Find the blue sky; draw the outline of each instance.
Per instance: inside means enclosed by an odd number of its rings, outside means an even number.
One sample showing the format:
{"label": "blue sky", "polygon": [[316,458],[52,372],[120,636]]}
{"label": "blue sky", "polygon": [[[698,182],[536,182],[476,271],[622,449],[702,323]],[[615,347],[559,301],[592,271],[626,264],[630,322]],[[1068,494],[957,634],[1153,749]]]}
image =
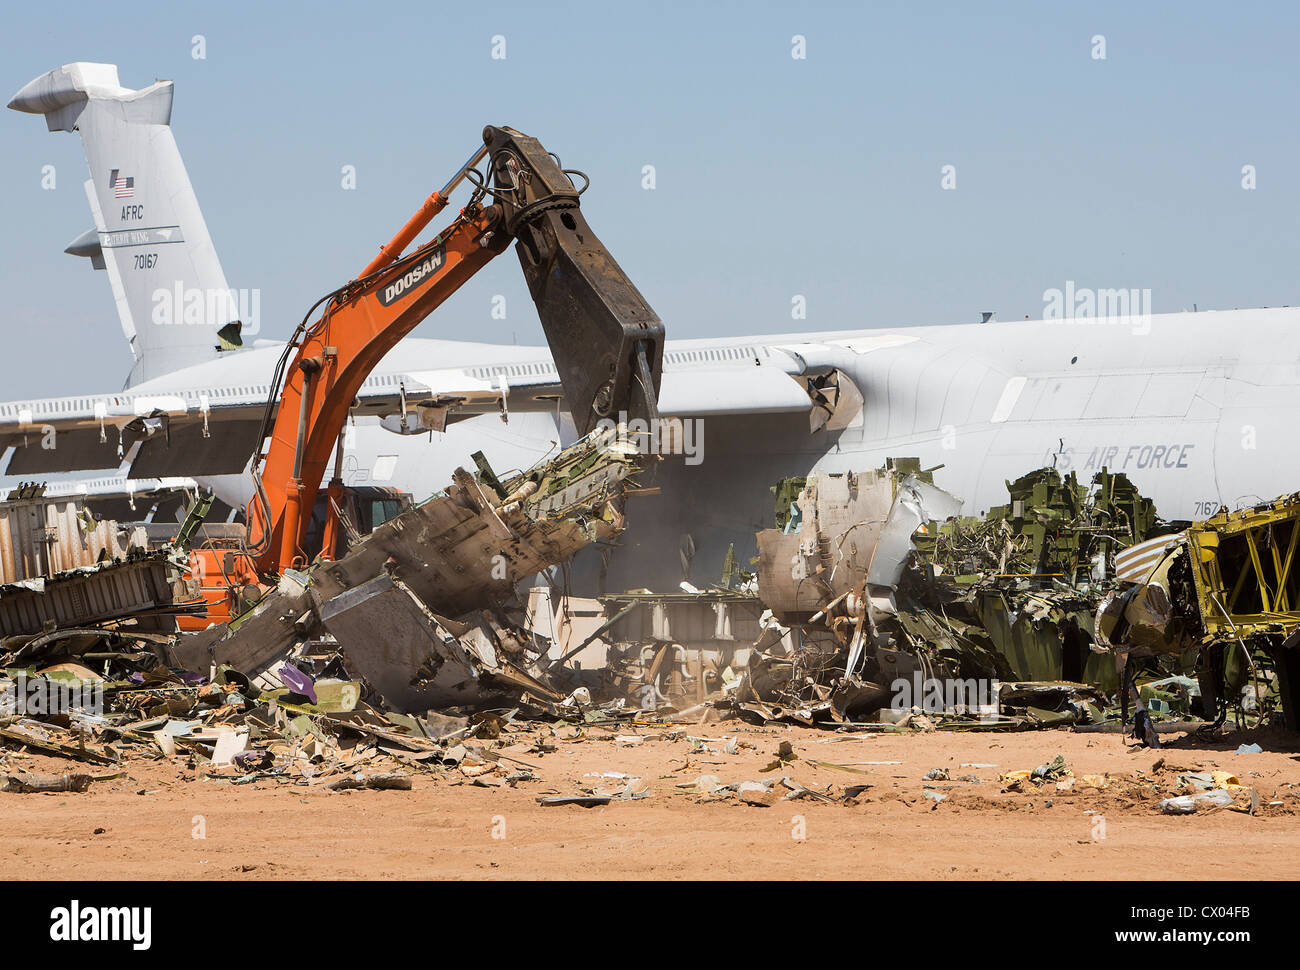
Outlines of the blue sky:
{"label": "blue sky", "polygon": [[[74,59],[113,62],[130,88],[168,77],[177,83],[172,126],[231,286],[261,289],[262,337],[284,338],[317,296],[350,278],[475,147],[486,122],[529,132],[594,181],[583,202],[588,220],[664,320],[670,338],[974,321],[986,309],[1007,320],[1042,315],[1044,289],[1063,286],[1151,288],[1154,311],[1300,304],[1295,216],[1300,212],[1300,134],[1296,130],[1300,6],[1286,3],[819,3],[522,4],[161,3],[10,6],[0,47],[4,99],[33,77]],[[6,352],[0,364],[5,399],[119,387],[131,365],[104,276],[61,250],[91,222],[81,185],[87,170],[76,136],[46,131],[42,118],[0,110],[0,169],[9,204],[0,237]],[[415,331],[422,336],[528,343],[545,341],[513,253],[506,253]],[[57,166],[58,189],[40,190],[41,166]],[[356,165],[357,190],[340,189],[341,166]],[[793,295],[807,298],[807,320],[790,319]],[[506,295],[507,319],[490,318],[493,295]],[[956,190],[941,189],[942,166],[956,166]],[[1255,165],[1258,188],[1243,190],[1241,168]],[[506,37],[506,59],[491,59],[493,35]],[[793,35],[806,37],[806,59],[791,58]],[[205,36],[206,59],[191,58],[193,35]],[[642,166],[655,166],[656,189],[642,189]],[[1096,34],[1105,36],[1106,60],[1092,58]]]}

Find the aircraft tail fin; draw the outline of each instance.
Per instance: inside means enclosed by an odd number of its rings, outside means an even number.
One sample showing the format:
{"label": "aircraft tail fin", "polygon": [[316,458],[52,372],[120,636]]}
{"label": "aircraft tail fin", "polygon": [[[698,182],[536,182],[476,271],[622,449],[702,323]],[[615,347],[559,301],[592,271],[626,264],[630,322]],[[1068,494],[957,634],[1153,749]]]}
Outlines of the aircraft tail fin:
{"label": "aircraft tail fin", "polygon": [[173,82],[159,81],[138,91],[120,86],[116,65],[75,62],[42,75],[24,86],[7,105],[10,109],[44,115],[50,131],[79,131],[92,177],[84,183],[95,227],[77,238],[65,251],[91,259],[93,267],[107,272],[123,331],[136,358],[127,385],[214,358],[220,351],[240,345],[240,330],[251,333],[249,300],[230,290],[169,125],[173,98]]}

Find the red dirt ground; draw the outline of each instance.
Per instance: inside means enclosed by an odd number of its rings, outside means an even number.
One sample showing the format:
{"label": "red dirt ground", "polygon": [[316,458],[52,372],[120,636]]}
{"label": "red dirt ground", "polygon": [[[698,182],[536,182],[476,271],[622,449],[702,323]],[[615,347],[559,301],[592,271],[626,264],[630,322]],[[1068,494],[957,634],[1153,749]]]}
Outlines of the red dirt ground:
{"label": "red dirt ground", "polygon": [[[1277,732],[1232,734],[1212,743],[1174,734],[1160,752],[1130,748],[1116,734],[1086,734],[1060,730],[1007,734],[941,732],[876,736],[748,725],[733,721],[683,729],[679,736],[659,737],[662,728],[587,729],[583,739],[563,740],[542,724],[493,749],[536,767],[537,780],[500,787],[478,787],[459,770],[416,774],[413,791],[327,791],[323,780],[307,785],[267,779],[239,787],[161,758],[129,761],[126,778],[97,782],[84,794],[0,794],[0,825],[8,835],[0,855],[0,878],[15,879],[542,878],[1017,879],[1294,878],[1300,873],[1300,737]],[[1168,817],[1155,806],[1173,791],[1178,771],[1226,769],[1259,793],[1258,815],[1228,810]],[[782,777],[839,796],[845,786],[872,785],[855,799],[828,805],[805,798],[761,808],[742,804],[732,795],[710,801],[676,786],[713,774],[726,783]],[[999,774],[1048,762],[1059,752],[1077,775],[1110,773],[1111,787],[1004,791]],[[540,806],[538,797],[625,784],[583,775],[608,771],[637,775],[650,796],[594,808]],[[60,759],[8,754],[6,767],[44,771],[87,770]],[[790,741],[798,758],[764,774],[783,740]],[[900,761],[899,765],[858,765],[856,773],[810,763]],[[934,767],[948,767],[952,782],[925,782],[921,776]],[[1263,754],[1234,754],[1242,740],[1259,740]],[[686,735],[704,736],[715,753],[693,750]],[[649,737],[633,746],[614,739],[633,731]],[[936,806],[921,793],[927,788],[950,796]],[[529,750],[539,736],[555,747],[552,753]],[[734,755],[720,750],[729,736],[742,742]],[[996,764],[997,768],[961,768],[971,762]]]}

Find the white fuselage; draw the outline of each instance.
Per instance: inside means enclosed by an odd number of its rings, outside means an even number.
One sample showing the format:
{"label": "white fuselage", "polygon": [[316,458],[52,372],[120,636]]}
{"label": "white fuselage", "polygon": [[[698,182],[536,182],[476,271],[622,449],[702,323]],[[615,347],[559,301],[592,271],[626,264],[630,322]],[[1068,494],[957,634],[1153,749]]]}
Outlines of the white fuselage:
{"label": "white fuselage", "polygon": [[[913,327],[668,342],[665,375],[689,382],[693,367],[754,369],[756,356],[800,360],[808,372],[835,366],[863,395],[862,413],[840,430],[810,432],[807,414],[747,411],[705,417],[698,465],[667,456],[653,474],[662,492],[633,504],[629,534],[611,557],[609,589],[643,584],[672,589],[681,579],[684,536],[695,549],[690,573],[696,581],[716,578],[731,543],[744,564],[755,551],[753,533],[772,524],[771,485],[784,476],[878,468],[889,457],[919,457],[924,467],[943,466],[935,480],[965,499],[969,514],[1006,502],[1005,482],[1046,464],[1088,480],[1103,467],[1126,474],[1167,519],[1201,519],[1217,509],[1254,503],[1300,488],[1300,456],[1289,446],[1300,415],[1300,352],[1291,336],[1300,326],[1300,310],[1283,308],[1155,315],[1137,323],[1102,319]],[[392,434],[373,421],[360,423],[344,461],[349,483],[389,484],[423,498],[446,485],[454,468],[482,449],[498,472],[528,466],[573,438],[572,424],[551,414],[513,414],[506,425],[496,416],[481,416],[450,426],[447,433],[407,437]],[[382,365],[407,372],[487,362],[496,365],[550,361],[545,348],[475,345],[409,338]],[[246,483],[230,477],[212,482],[233,505],[247,498]],[[258,350],[241,356],[240,366],[271,365],[271,355]],[[638,517],[654,525],[638,530]]]}

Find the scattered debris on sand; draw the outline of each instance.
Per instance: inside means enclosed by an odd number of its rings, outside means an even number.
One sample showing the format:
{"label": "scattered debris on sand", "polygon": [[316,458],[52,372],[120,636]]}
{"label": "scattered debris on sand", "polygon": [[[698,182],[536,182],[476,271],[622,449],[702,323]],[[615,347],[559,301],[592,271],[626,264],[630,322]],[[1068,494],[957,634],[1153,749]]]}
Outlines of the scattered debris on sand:
{"label": "scattered debris on sand", "polygon": [[[480,460],[477,475],[458,469],[448,490],[357,536],[341,558],[282,573],[275,585],[253,592],[242,615],[198,633],[178,633],[174,617],[195,605],[185,557],[198,506],[173,542],[150,550],[142,537],[31,493],[0,507],[6,629],[0,697],[0,757],[7,793],[85,792],[133,758],[166,759],[212,781],[324,786],[330,792],[409,791],[416,776],[488,788],[537,786],[539,805],[590,807],[671,794],[761,808],[782,800],[853,801],[871,791],[872,764],[838,764],[779,743],[756,778],[697,771],[668,785],[611,770],[586,779],[547,779],[539,760],[559,745],[600,737],[622,748],[669,739],[706,765],[722,765],[750,742],[705,730],[733,717],[761,725],[796,724],[863,734],[1044,729],[1125,730],[1123,677],[1151,725],[1219,728],[1231,706],[1241,726],[1266,724],[1287,681],[1286,659],[1294,633],[1290,571],[1300,502],[1293,499],[1194,525],[1164,523],[1124,476],[1100,472],[1088,486],[1044,468],[1009,484],[1009,504],[974,519],[913,460],[858,474],[819,476],[778,485],[778,528],[759,533],[755,574],[729,556],[722,585],[663,594],[631,590],[585,601],[539,585],[521,602],[520,585],[594,544],[611,544],[626,527],[625,494],[649,459],[596,432],[533,470],[501,480]],[[1163,813],[1262,810],[1258,792],[1233,778],[1187,770],[1172,778],[1079,775],[1060,758],[1000,775],[1003,792],[1125,791]],[[967,765],[925,772],[925,803],[939,810],[977,776]],[[89,595],[76,613],[58,595],[63,583],[104,578],[117,599]],[[42,560],[17,526],[43,516],[63,525]],[[21,762],[32,754],[79,764],[75,772],[30,771]],[[805,766],[844,775],[844,784],[817,787],[795,778]],[[1206,603],[1227,601],[1227,623],[1206,622]],[[154,577],[145,597],[123,595],[143,588],[131,576]]]}

